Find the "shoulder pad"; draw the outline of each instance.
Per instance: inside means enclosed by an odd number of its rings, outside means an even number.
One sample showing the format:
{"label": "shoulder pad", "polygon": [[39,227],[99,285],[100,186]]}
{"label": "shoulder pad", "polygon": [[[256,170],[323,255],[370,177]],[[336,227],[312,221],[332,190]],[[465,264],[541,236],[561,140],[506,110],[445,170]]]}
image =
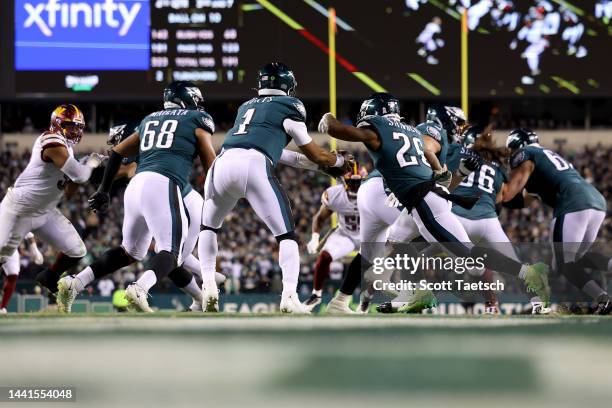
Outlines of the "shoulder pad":
{"label": "shoulder pad", "polygon": [[43,133],[40,137],[40,142],[42,149],[57,146],[68,146],[66,140],[63,135],[51,131]]}
{"label": "shoulder pad", "polygon": [[291,107],[298,113],[297,118],[298,118],[305,122],[307,116],[305,107],[303,103],[298,99],[290,96],[288,101]]}
{"label": "shoulder pad", "polygon": [[417,126],[417,130],[422,134],[431,137],[440,143],[442,140],[442,129],[438,126],[432,123],[427,123],[427,122],[421,124]]}
{"label": "shoulder pad", "polygon": [[198,110],[199,115],[198,120],[202,126],[202,128],[212,134],[215,132],[215,125],[213,119],[210,114],[204,111],[200,111]]}

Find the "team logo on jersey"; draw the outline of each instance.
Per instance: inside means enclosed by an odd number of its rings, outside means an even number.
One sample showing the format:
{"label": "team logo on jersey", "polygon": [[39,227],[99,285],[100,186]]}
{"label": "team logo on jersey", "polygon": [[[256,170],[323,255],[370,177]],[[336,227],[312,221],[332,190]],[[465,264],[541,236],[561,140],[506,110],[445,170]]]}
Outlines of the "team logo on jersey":
{"label": "team logo on jersey", "polygon": [[306,118],[306,111],[304,105],[301,103],[295,103],[293,104],[300,114],[305,118]]}
{"label": "team logo on jersey", "polygon": [[437,140],[439,140],[441,139],[440,132],[436,128],[431,126],[427,126],[427,130],[426,128],[428,134]]}
{"label": "team logo on jersey", "polygon": [[511,164],[512,164],[512,168],[514,168],[520,165],[525,159],[525,151],[522,150],[518,152],[512,157]]}
{"label": "team logo on jersey", "polygon": [[210,129],[211,133],[214,133],[215,131],[215,125],[213,121],[210,117],[203,116],[202,119],[203,125],[209,129]]}

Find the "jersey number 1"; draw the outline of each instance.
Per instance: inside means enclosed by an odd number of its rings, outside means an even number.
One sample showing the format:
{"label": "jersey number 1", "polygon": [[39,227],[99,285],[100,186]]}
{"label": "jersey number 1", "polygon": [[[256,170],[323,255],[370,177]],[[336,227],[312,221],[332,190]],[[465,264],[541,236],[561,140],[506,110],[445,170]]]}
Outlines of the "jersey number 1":
{"label": "jersey number 1", "polygon": [[244,119],[242,123],[240,124],[237,132],[233,133],[235,135],[240,135],[247,134],[247,130],[246,129],[247,125],[249,125],[255,112],[255,108],[249,108],[242,117]]}
{"label": "jersey number 1", "polygon": [[141,143],[140,147],[141,151],[146,151],[151,149],[155,145],[156,148],[165,149],[170,148],[172,145],[175,133],[178,126],[178,120],[167,120],[163,122],[160,127],[160,121],[150,121],[146,123],[143,134],[141,137]]}

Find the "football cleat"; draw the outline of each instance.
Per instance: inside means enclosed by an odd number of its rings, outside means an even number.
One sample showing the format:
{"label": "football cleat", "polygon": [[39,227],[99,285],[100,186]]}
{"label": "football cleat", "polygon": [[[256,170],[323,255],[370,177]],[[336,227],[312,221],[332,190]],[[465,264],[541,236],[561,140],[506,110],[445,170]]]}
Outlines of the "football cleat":
{"label": "football cleat", "polygon": [[327,313],[332,314],[357,314],[349,306],[346,302],[343,302],[335,297],[327,304]]}
{"label": "football cleat", "polygon": [[125,293],[125,297],[131,307],[139,311],[147,313],[154,313],[148,303],[148,293],[140,286],[136,282],[128,286]]}
{"label": "football cleat", "polygon": [[532,315],[545,315],[550,314],[552,309],[549,307],[545,307],[543,302],[532,302]]}
{"label": "football cleat", "polygon": [[500,311],[497,302],[490,302],[486,301],[485,304],[484,314],[489,315],[496,315],[500,314]]}
{"label": "football cleat", "polygon": [[393,302],[386,302],[379,304],[376,308],[377,312],[385,314],[396,313],[398,309],[393,307]]}
{"label": "football cleat", "polygon": [[65,276],[64,278],[60,279],[57,285],[58,291],[56,301],[57,301],[58,311],[61,313],[70,313],[72,305],[77,296],[79,292],[76,286],[79,279],[72,275],[73,276]]}
{"label": "football cleat", "polygon": [[207,285],[203,285],[202,292],[203,297],[202,304],[202,311],[207,312],[219,312],[219,291],[217,288],[216,284],[209,284]]}
{"label": "football cleat", "polygon": [[612,302],[610,298],[606,296],[606,298],[598,302],[597,308],[595,309],[594,314],[597,315],[608,315],[612,313]]}
{"label": "football cleat", "polygon": [[305,302],[303,302],[304,307],[310,312],[312,312],[315,307],[320,304],[321,304],[322,298],[319,296],[313,293]]}
{"label": "football cleat", "polygon": [[6,308],[0,308],[0,314],[6,314],[8,313]]}
{"label": "football cleat", "polygon": [[191,305],[184,310],[186,312],[201,312],[202,310],[202,304],[201,302],[193,301]]}
{"label": "football cleat", "polygon": [[356,310],[356,313],[365,314],[369,313],[369,308],[372,300],[372,296],[367,293],[367,291],[363,291],[360,295],[360,302]]}
{"label": "football cleat", "polygon": [[412,299],[403,306],[400,307],[396,310],[400,313],[416,314],[421,313],[425,310],[437,307],[438,303],[436,298],[432,291],[428,290],[416,290]]}
{"label": "football cleat", "polygon": [[280,309],[281,313],[296,314],[309,314],[310,312],[305,305],[300,302],[297,293],[292,293],[287,295],[283,294],[280,304]]}
{"label": "football cleat", "polygon": [[527,291],[533,293],[541,299],[544,307],[548,307],[550,300],[550,287],[548,281],[548,266],[545,264],[540,262],[532,265],[527,265],[527,271],[524,278],[525,283],[527,287]]}

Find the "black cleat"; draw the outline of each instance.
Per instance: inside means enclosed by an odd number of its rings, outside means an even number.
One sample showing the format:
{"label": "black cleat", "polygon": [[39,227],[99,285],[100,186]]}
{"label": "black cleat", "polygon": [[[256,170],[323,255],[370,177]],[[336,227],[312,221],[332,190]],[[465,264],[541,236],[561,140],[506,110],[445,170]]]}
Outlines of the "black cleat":
{"label": "black cleat", "polygon": [[377,312],[387,314],[394,313],[397,311],[395,310],[394,310],[391,302],[386,302],[379,304],[376,308]]}
{"label": "black cleat", "polygon": [[322,299],[321,297],[313,293],[307,300],[303,302],[304,307],[310,312],[312,312],[316,306],[317,306],[321,303]]}
{"label": "black cleat", "polygon": [[606,295],[606,298],[599,301],[597,306],[594,312],[595,315],[609,315],[612,311],[612,300],[608,297]]}

